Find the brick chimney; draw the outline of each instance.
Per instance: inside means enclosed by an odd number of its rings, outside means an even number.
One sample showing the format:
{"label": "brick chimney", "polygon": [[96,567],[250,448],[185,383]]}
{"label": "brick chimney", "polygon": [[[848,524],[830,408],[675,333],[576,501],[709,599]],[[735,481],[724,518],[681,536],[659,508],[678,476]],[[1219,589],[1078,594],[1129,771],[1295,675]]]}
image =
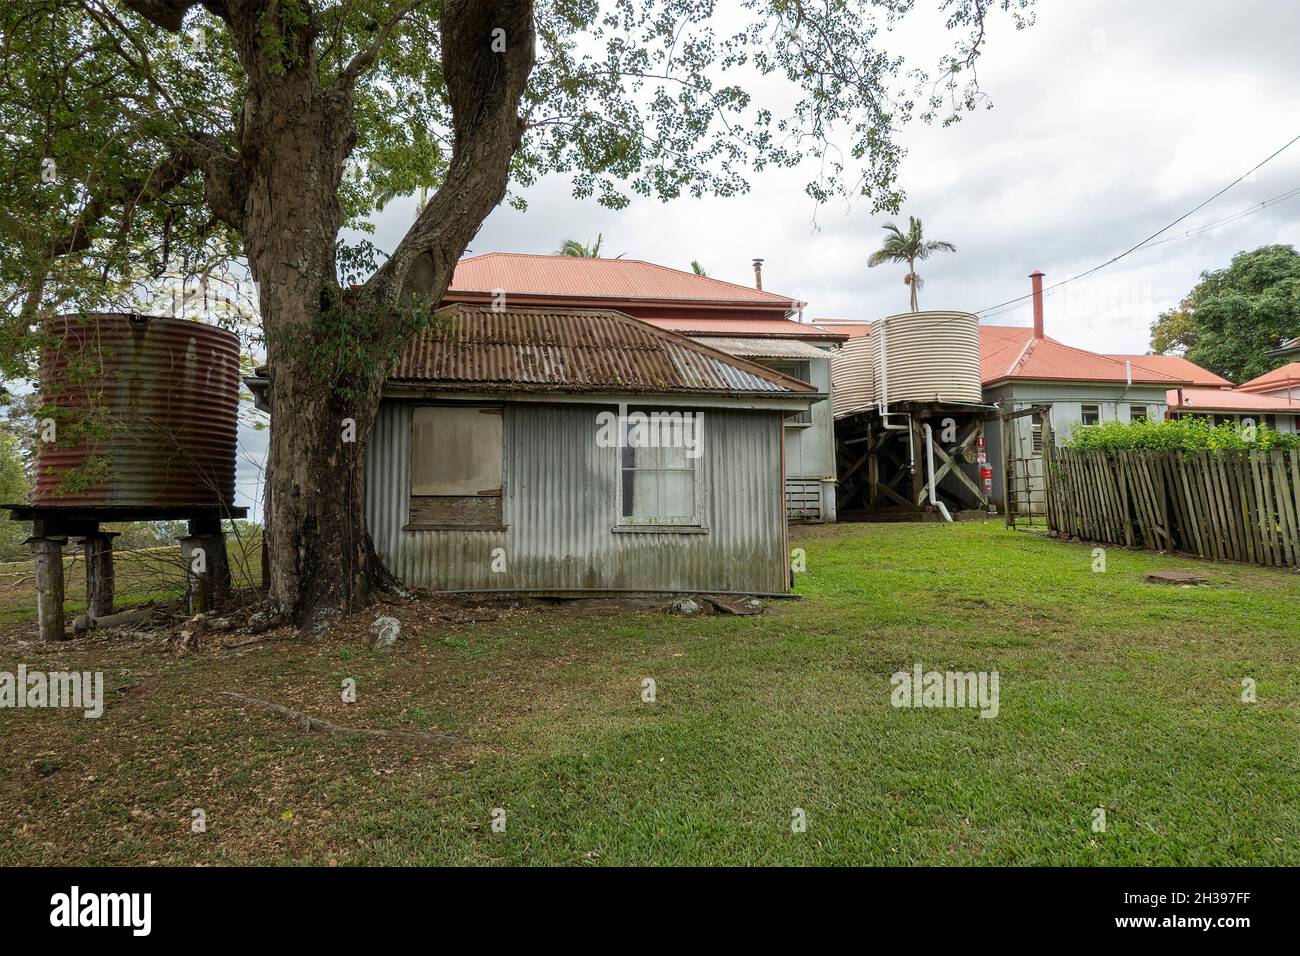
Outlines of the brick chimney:
{"label": "brick chimney", "polygon": [[1034,337],[1038,339],[1044,338],[1044,327],[1043,282],[1044,272],[1036,271],[1030,274],[1032,283]]}
{"label": "brick chimney", "polygon": [[753,258],[753,266],[755,278],[755,288],[761,291],[763,287],[762,284],[762,267],[764,260],[763,258]]}

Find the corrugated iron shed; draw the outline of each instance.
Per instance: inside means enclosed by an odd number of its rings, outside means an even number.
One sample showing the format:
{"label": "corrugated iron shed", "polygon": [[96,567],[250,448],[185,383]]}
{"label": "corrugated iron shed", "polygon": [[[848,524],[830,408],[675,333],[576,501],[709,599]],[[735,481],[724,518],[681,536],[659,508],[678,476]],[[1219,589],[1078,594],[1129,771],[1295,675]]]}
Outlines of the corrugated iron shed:
{"label": "corrugated iron shed", "polygon": [[533,392],[674,393],[803,397],[817,393],[812,386],[615,311],[580,309],[513,309],[498,311],[489,306],[458,304],[438,311],[435,322],[410,340],[389,380],[393,382],[429,384],[445,390],[481,390]]}

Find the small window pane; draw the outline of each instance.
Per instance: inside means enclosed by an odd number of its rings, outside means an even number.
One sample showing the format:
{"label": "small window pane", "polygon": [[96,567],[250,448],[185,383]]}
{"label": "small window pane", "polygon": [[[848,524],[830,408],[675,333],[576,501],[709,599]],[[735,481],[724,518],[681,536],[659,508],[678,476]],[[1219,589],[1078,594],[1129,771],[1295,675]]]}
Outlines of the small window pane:
{"label": "small window pane", "polygon": [[632,447],[623,448],[620,455],[621,489],[622,498],[621,517],[625,522],[651,525],[660,523],[685,525],[698,524],[696,474],[698,458],[691,457],[691,449],[684,447]]}
{"label": "small window pane", "polygon": [[1143,421],[1148,420],[1148,407],[1145,405],[1130,405],[1130,421]]}
{"label": "small window pane", "polygon": [[1084,404],[1082,407],[1082,424],[1086,426],[1097,425],[1100,421],[1100,407],[1096,404]]}

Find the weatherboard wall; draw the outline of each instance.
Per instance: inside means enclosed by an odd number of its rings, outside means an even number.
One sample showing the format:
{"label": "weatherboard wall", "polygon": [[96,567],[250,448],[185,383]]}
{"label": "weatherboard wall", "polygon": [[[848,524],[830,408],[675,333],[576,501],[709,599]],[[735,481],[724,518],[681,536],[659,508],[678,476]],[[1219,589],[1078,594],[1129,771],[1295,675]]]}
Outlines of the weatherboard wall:
{"label": "weatherboard wall", "polygon": [[[520,589],[549,591],[618,590],[784,592],[787,588],[781,464],[782,414],[770,411],[706,410],[699,479],[705,483],[705,533],[617,531],[619,449],[598,447],[596,414],[608,405],[506,403],[503,416],[503,530],[408,530],[412,402],[384,401],[370,438],[367,459],[367,515],[376,550],[389,569],[408,586],[433,590]],[[493,571],[493,551],[503,548],[505,571]]]}

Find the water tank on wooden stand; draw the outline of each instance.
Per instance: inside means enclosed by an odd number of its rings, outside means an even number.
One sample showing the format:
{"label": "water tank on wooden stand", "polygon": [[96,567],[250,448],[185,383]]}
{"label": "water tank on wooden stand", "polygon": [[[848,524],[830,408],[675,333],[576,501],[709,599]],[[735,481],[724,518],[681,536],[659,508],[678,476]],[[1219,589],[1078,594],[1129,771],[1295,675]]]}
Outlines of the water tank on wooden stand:
{"label": "water tank on wooden stand", "polygon": [[195,321],[117,313],[92,313],[57,317],[47,323],[39,378],[40,418],[33,505],[37,507],[140,510],[227,507],[234,501],[239,383],[239,340],[233,333]]}

